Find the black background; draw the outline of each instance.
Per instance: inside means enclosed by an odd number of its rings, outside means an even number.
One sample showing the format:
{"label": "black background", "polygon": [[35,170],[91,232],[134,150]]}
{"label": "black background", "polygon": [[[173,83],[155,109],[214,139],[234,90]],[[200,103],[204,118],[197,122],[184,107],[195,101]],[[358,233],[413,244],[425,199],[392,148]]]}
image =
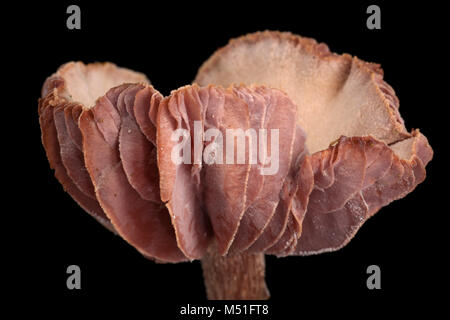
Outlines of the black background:
{"label": "black background", "polygon": [[[400,100],[400,110],[408,129],[419,128],[428,138],[436,154],[427,169],[428,179],[408,196],[385,207],[364,225],[349,245],[337,252],[307,257],[267,258],[267,281],[271,294],[271,318],[300,317],[307,312],[316,316],[331,314],[349,317],[373,313],[387,314],[395,310],[403,314],[420,309],[435,310],[429,302],[437,301],[439,289],[445,289],[447,263],[444,259],[447,254],[444,218],[449,212],[443,205],[446,189],[439,181],[444,178],[445,142],[441,120],[446,120],[447,101],[439,97],[447,83],[440,78],[448,72],[442,41],[446,39],[441,16],[443,9],[433,4],[393,6],[383,1],[333,4],[296,1],[200,3],[115,2],[93,3],[85,1],[60,2],[25,5],[18,3],[3,12],[8,24],[3,29],[8,58],[3,67],[14,66],[15,72],[8,79],[14,86],[8,94],[18,106],[7,119],[11,127],[6,134],[13,146],[7,158],[11,162],[5,171],[14,175],[4,215],[14,220],[3,228],[13,233],[4,243],[14,256],[1,262],[13,271],[5,276],[14,284],[16,302],[36,303],[41,311],[61,314],[96,310],[101,312],[127,310],[143,311],[147,319],[158,313],[170,319],[176,318],[181,305],[191,303],[206,304],[200,262],[158,265],[147,260],[119,237],[106,230],[80,208],[62,189],[50,169],[41,144],[37,112],[37,101],[43,81],[62,64],[69,61],[110,61],[122,66],[145,73],[160,92],[165,94],[193,80],[199,67],[217,48],[226,44],[230,38],[265,29],[287,31],[314,38],[329,45],[332,52],[346,52],[368,61],[380,63],[385,71],[385,79],[395,90]],[[82,290],[66,289],[66,267],[72,264],[80,265],[82,272]],[[382,30],[368,30],[366,8],[373,2],[381,7]],[[81,30],[68,30],[66,9],[71,3],[81,6]],[[381,267],[381,290],[368,290],[366,269],[371,263]],[[19,163],[20,169],[11,169]],[[27,311],[25,307],[15,311]]]}

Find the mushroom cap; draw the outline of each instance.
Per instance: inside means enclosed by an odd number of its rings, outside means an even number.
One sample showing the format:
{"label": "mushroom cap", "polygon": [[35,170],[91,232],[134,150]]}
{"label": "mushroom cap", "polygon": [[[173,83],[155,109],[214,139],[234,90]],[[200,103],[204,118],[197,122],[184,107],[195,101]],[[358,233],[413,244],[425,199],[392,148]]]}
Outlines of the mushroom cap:
{"label": "mushroom cap", "polygon": [[378,64],[365,62],[347,54],[339,55],[331,52],[325,44],[286,32],[264,31],[246,35],[230,41],[228,45],[216,51],[200,68],[194,82],[202,86],[212,84],[227,86],[234,83],[265,85],[285,91],[297,106],[297,123],[306,133],[306,146],[310,153],[299,177],[297,193],[291,210],[293,224],[297,223],[297,242],[290,235],[288,219],[284,216],[275,216],[272,220],[273,224],[279,219],[284,222],[283,232],[278,245],[267,252],[280,255],[297,254],[311,254],[336,250],[347,244],[362,224],[383,206],[406,195],[425,179],[425,167],[432,157],[433,152],[426,138],[417,130],[408,133],[399,112],[399,101],[393,89],[383,79],[383,72]]}

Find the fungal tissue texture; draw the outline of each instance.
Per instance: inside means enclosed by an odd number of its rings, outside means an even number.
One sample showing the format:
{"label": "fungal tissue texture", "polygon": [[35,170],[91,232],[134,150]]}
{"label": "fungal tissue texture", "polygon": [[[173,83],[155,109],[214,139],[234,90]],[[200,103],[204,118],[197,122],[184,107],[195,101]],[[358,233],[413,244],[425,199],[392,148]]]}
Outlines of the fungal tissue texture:
{"label": "fungal tissue texture", "polygon": [[383,79],[383,72],[379,65],[365,62],[355,57],[331,53],[325,44],[288,33],[264,31],[234,39],[218,50],[201,66],[193,83],[173,91],[167,97],[160,94],[143,74],[119,67],[111,63],[92,63],[70,62],[62,66],[44,82],[38,110],[43,144],[51,167],[65,190],[86,211],[107,228],[118,234],[146,257],[159,262],[178,262],[201,259],[212,244],[221,255],[236,255],[244,253],[265,253],[279,256],[316,254],[340,249],[350,241],[364,222],[384,206],[406,195],[426,178],[425,168],[434,154],[426,138],[418,129],[408,131],[399,113],[399,101],[394,91]]}

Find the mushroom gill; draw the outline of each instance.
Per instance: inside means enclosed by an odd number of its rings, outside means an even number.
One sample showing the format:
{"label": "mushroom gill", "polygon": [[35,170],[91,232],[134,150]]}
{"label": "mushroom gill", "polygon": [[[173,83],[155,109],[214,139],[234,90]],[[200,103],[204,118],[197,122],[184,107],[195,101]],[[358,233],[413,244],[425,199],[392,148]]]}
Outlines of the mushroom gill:
{"label": "mushroom gill", "polygon": [[96,99],[104,95],[109,89],[125,82],[139,82],[148,83],[148,79],[142,74],[124,68],[120,68],[111,63],[94,63],[86,65],[81,62],[70,62],[61,66],[54,74],[47,78],[43,86],[38,111],[42,137],[42,141],[51,168],[55,170],[55,176],[64,188],[82,208],[110,230],[114,230],[108,218],[104,213],[96,198],[94,187],[85,166],[82,148],[82,136],[77,123],[82,112],[94,106]]}

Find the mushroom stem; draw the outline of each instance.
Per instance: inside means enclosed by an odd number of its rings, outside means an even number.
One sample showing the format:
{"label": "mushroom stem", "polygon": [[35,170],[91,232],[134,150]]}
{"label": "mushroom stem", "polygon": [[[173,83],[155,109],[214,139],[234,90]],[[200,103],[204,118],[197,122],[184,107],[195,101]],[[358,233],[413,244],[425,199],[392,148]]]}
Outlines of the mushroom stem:
{"label": "mushroom stem", "polygon": [[201,262],[202,264],[203,273],[207,296],[208,300],[264,300],[268,299],[270,295],[265,282],[265,258],[263,253],[251,254],[244,254],[229,256],[222,256],[218,253],[215,245],[211,245]]}

